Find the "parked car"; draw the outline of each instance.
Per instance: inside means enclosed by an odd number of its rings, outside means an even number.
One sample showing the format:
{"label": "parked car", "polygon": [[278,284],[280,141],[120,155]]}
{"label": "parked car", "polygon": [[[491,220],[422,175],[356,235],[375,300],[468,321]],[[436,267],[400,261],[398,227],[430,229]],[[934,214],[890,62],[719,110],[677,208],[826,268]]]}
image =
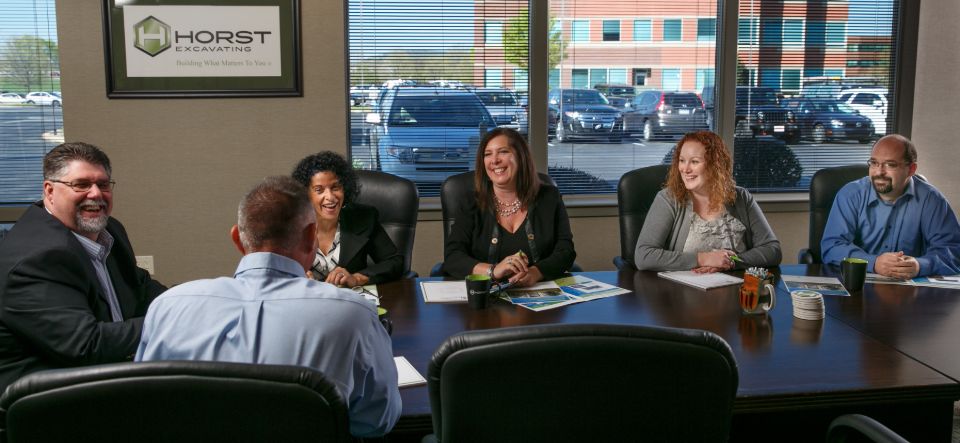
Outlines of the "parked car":
{"label": "parked car", "polygon": [[25,98],[27,104],[49,105],[54,106],[60,106],[62,103],[62,98],[52,93],[44,92],[29,92]]}
{"label": "parked car", "polygon": [[884,88],[854,88],[843,91],[839,97],[839,101],[845,103],[872,121],[876,135],[885,135],[887,127],[886,123],[889,99],[888,98],[888,89]]}
{"label": "parked car", "polygon": [[622,97],[631,98],[637,95],[634,86],[623,84],[597,84],[593,88],[609,99],[613,97]]}
{"label": "parked car", "polygon": [[383,171],[421,183],[428,182],[439,183],[452,174],[471,170],[474,165],[474,158],[481,135],[496,126],[493,119],[479,98],[468,90],[431,87],[394,87],[386,90],[378,110],[367,114],[366,122],[372,125],[371,142],[376,148],[377,163]]}
{"label": "parked car", "polygon": [[742,137],[765,135],[771,135],[791,143],[798,141],[800,135],[795,116],[793,112],[782,107],[779,103],[778,98],[774,89],[766,87],[737,86],[736,91],[735,122],[735,136]]}
{"label": "parked car", "polygon": [[874,132],[874,128],[871,120],[849,106],[834,99],[828,98],[794,98],[783,100],[782,104],[786,108],[793,111],[796,116],[801,132],[801,137],[808,139],[816,143],[822,143],[828,139],[841,140],[856,140],[862,143],[869,143]]}
{"label": "parked car", "polygon": [[607,97],[608,103],[615,108],[622,111],[626,110],[632,107],[632,99],[625,97],[618,97]]}
{"label": "parked car", "polygon": [[350,96],[350,106],[356,106],[361,105],[367,102],[368,100],[371,89],[375,89],[377,87],[370,85],[357,85],[351,87],[349,92]]}
{"label": "parked car", "polygon": [[653,90],[645,90],[634,98],[632,108],[623,114],[623,131],[627,134],[642,134],[644,141],[650,141],[663,136],[667,136],[674,140],[678,139],[687,132],[709,129],[703,103],[698,95],[692,92],[680,92]]}
{"label": "parked car", "polygon": [[520,100],[514,91],[503,88],[478,88],[473,91],[484,104],[498,126],[511,128],[516,130],[522,134],[527,134],[528,130],[528,120],[526,108],[520,104]]}
{"label": "parked car", "polygon": [[704,105],[707,123],[710,131],[715,131],[715,120],[714,107],[715,93],[716,89],[715,85],[710,85],[704,87],[701,91],[700,97]]}
{"label": "parked car", "polygon": [[605,97],[598,91],[591,89],[555,89],[548,92],[548,129],[558,142],[566,142],[574,138],[591,139],[607,139],[618,144],[623,136],[623,126],[622,113],[617,109],[611,106]]}
{"label": "parked car", "polygon": [[20,95],[16,93],[11,93],[7,92],[9,93],[4,93],[0,94],[0,104],[22,104],[26,102],[26,99]]}

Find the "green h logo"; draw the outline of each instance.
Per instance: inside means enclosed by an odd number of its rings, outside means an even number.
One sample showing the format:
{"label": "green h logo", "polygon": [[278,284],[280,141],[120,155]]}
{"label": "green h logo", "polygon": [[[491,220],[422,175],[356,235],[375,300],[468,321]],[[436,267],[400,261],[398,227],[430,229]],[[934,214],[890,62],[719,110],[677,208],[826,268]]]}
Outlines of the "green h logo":
{"label": "green h logo", "polygon": [[134,25],[134,31],[135,37],[134,46],[152,57],[153,57],[170,48],[171,44],[171,31],[168,25],[152,16],[150,16]]}

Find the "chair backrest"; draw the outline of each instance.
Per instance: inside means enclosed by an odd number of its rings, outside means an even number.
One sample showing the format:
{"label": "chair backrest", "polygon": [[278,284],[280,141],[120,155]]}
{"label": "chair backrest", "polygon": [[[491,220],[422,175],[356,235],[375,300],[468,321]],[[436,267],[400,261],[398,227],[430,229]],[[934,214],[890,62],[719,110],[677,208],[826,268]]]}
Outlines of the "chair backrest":
{"label": "chair backrest", "polygon": [[617,190],[621,249],[620,260],[613,259],[620,269],[622,262],[635,268],[634,253],[638,237],[644,223],[647,214],[657,194],[663,187],[670,168],[669,164],[662,164],[637,169],[624,174],[620,179]]}
{"label": "chair backrest", "polygon": [[360,186],[360,194],[357,199],[358,203],[374,207],[378,210],[380,222],[387,234],[404,257],[404,274],[408,274],[411,268],[419,205],[418,191],[414,183],[409,180],[379,171],[357,170]]}
{"label": "chair backrest", "polygon": [[847,414],[839,417],[833,420],[828,428],[827,443],[842,443],[861,442],[866,441],[878,443],[908,443],[908,441],[892,430],[870,417],[858,414]]}
{"label": "chair backrest", "polygon": [[726,441],[738,382],[738,369],[730,348],[724,340],[712,332],[627,325],[555,324],[537,326],[471,331],[449,337],[435,352],[428,369],[428,384],[435,434],[439,441],[553,442],[560,441]]}
{"label": "chair backrest", "polygon": [[[444,243],[451,230],[455,220],[455,214],[459,213],[467,206],[473,204],[474,194],[474,171],[469,171],[448,177],[442,184],[440,192],[441,205],[444,229],[443,234]],[[544,183],[556,186],[556,183],[550,175],[542,173],[538,173],[541,183]]]}
{"label": "chair backrest", "polygon": [[347,406],[334,384],[326,380],[321,373],[306,367],[194,361],[159,361],[139,363],[122,363],[33,373],[11,384],[0,399],[3,433],[6,442],[93,441],[103,442],[138,441],[307,441],[347,442],[351,441]]}
{"label": "chair backrest", "polygon": [[821,248],[820,244],[825,226],[837,192],[846,184],[868,175],[868,166],[864,165],[852,165],[824,168],[816,172],[811,179],[809,200],[810,204],[809,239],[809,250],[808,257],[801,260],[811,263],[822,263]]}

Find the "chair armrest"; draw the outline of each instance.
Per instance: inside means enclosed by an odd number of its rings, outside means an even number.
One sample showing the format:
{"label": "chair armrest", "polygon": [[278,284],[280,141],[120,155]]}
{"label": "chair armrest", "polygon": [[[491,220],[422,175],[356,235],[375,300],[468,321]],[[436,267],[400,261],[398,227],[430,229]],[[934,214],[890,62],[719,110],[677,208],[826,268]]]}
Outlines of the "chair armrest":
{"label": "chair armrest", "polygon": [[444,275],[442,270],[443,262],[439,262],[432,267],[430,273],[430,277],[443,277]]}
{"label": "chair armrest", "polygon": [[618,270],[634,269],[633,265],[621,256],[615,256],[613,259],[613,263]]}
{"label": "chair armrest", "polygon": [[798,264],[814,264],[814,258],[809,248],[801,248],[798,253]]}
{"label": "chair armrest", "polygon": [[876,443],[907,443],[907,441],[899,435],[882,424],[871,418],[860,414],[847,414],[839,417],[833,420],[828,429],[827,440],[828,443],[837,443],[849,441],[850,437],[857,436],[864,436]]}

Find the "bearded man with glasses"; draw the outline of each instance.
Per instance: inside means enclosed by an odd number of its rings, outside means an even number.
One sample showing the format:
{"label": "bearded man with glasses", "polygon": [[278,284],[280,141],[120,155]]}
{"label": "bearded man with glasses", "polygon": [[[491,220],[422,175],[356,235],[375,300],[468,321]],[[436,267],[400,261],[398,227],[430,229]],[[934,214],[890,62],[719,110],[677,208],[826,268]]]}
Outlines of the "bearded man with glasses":
{"label": "bearded man with glasses", "polygon": [[111,178],[110,160],[105,153],[93,145],[78,142],[61,144],[46,154],[43,163],[43,199],[30,206],[0,244],[0,392],[21,376],[43,369],[89,365],[132,359],[138,345],[145,313],[150,302],[166,289],[136,265],[135,256],[124,228],[118,221],[110,217],[115,183]]}
{"label": "bearded man with glasses", "polygon": [[917,168],[917,151],[910,139],[893,133],[880,139],[874,145],[868,162],[869,170],[868,176],[845,185],[836,195],[821,241],[823,262],[838,266],[845,257],[860,258],[868,262],[867,271],[895,278],[907,279],[919,276],[960,274],[960,224],[948,201],[934,186],[915,176]]}

